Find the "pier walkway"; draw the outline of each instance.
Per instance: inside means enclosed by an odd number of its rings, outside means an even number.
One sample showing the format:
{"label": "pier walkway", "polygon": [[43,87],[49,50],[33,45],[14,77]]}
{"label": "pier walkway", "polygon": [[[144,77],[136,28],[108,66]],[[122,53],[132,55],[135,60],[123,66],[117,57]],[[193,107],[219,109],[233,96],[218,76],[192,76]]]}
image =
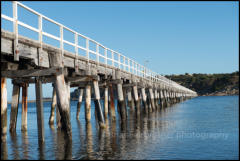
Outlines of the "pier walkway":
{"label": "pier walkway", "polygon": [[[1,141],[6,140],[7,126],[7,92],[6,79],[11,77],[13,86],[12,97],[10,122],[9,127],[10,132],[14,132],[16,128],[20,88],[22,88],[22,117],[21,130],[27,130],[27,107],[28,85],[31,83],[35,83],[38,132],[39,141],[44,142],[43,104],[42,97],[42,83],[52,83],[53,87],[52,107],[49,120],[49,124],[53,124],[55,108],[56,107],[57,126],[66,132],[66,136],[71,137],[71,125],[69,112],[70,108],[70,87],[78,87],[79,95],[78,104],[76,108],[76,118],[79,118],[80,107],[85,97],[85,118],[88,123],[91,119],[91,93],[94,93],[95,112],[100,128],[105,128],[105,119],[115,120],[117,111],[115,111],[114,102],[115,96],[118,101],[118,112],[123,123],[128,118],[127,111],[130,110],[136,112],[136,118],[141,118],[141,115],[160,110],[174,104],[185,100],[197,96],[197,93],[178,84],[151,70],[118,52],[106,47],[98,42],[71,29],[49,18],[18,2],[12,1],[12,8],[13,18],[1,13],[1,18],[13,23],[13,32],[7,31],[1,28],[1,130]],[[18,17],[20,7],[37,16],[38,20],[38,27],[36,28],[28,24],[21,22]],[[43,21],[57,25],[59,29],[59,36],[46,32],[43,28]],[[18,33],[19,26],[26,28],[38,34],[38,40],[23,36]],[[60,47],[56,47],[43,41],[43,37],[47,37],[58,41]],[[70,41],[65,39],[65,32],[71,32],[73,39]],[[67,51],[66,45],[74,47],[74,52]],[[79,38],[84,40],[84,45],[79,45]],[[104,98],[104,107],[102,107],[100,102],[102,97]],[[85,55],[78,54],[80,50],[84,51]]]}

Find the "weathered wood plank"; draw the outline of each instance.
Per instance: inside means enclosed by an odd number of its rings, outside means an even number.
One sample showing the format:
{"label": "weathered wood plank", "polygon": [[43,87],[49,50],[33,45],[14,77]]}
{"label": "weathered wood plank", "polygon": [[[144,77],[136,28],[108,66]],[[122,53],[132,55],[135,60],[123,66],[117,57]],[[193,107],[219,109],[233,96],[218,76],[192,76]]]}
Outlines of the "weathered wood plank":
{"label": "weathered wood plank", "polygon": [[10,78],[16,78],[31,77],[35,77],[56,75],[62,74],[64,72],[62,68],[58,67],[51,67],[53,68],[45,69],[35,69],[19,70],[3,71],[2,72],[2,76]]}
{"label": "weathered wood plank", "polygon": [[7,71],[12,70],[17,70],[19,65],[19,64],[14,63],[10,62],[2,62],[1,60],[1,71],[9,70]]}
{"label": "weathered wood plank", "polygon": [[[38,49],[38,55],[39,65],[40,67],[44,67],[48,68],[50,66],[49,61],[49,57],[47,51],[43,50],[39,48]],[[35,59],[37,59],[36,57]]]}
{"label": "weathered wood plank", "polygon": [[74,67],[74,59],[69,57],[65,57],[67,56],[63,57],[64,66],[67,67],[75,68]]}
{"label": "weathered wood plank", "polygon": [[50,67],[62,67],[62,55],[59,53],[54,52],[50,52],[48,53],[49,59],[49,63]]}
{"label": "weathered wood plank", "polygon": [[13,49],[12,40],[1,37],[1,54],[6,54],[13,55]]}
{"label": "weathered wood plank", "polygon": [[32,46],[20,43],[18,43],[18,47],[19,57],[22,58],[32,59],[33,60],[38,58],[37,50],[38,49]]}

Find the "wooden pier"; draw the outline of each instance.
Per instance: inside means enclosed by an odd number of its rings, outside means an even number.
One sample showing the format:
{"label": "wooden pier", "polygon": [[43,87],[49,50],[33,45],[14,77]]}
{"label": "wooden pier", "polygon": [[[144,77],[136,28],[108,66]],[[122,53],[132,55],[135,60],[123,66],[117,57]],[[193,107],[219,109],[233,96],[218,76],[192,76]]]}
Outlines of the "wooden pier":
{"label": "wooden pier", "polygon": [[[113,100],[118,99],[119,114],[122,122],[124,122],[128,119],[127,110],[134,112],[137,118],[141,118],[142,113],[152,113],[184,100],[197,96],[197,93],[178,84],[152,71],[119,53],[108,48],[95,41],[72,30],[44,16],[22,4],[14,1],[13,4],[13,16],[12,18],[2,14],[1,17],[13,23],[14,29],[14,33],[1,29],[1,71],[2,75],[1,80],[1,137],[2,141],[6,141],[7,125],[7,83],[6,78],[11,78],[13,86],[12,97],[10,125],[9,130],[12,133],[16,131],[16,126],[18,110],[20,88],[22,88],[22,121],[21,130],[27,131],[27,106],[28,88],[29,84],[34,83],[36,91],[37,124],[39,141],[44,143],[44,126],[42,92],[42,83],[52,83],[53,89],[52,105],[49,120],[50,125],[54,124],[54,111],[56,108],[57,126],[63,130],[68,138],[72,137],[70,117],[70,87],[78,87],[79,91],[79,97],[76,109],[76,119],[78,119],[81,105],[84,100],[85,104],[85,118],[89,125],[91,118],[91,91],[94,90],[94,99],[96,116],[100,128],[105,128],[106,119],[116,120],[116,113]],[[17,15],[17,9],[18,5],[39,16],[39,25],[37,29],[19,21]],[[53,36],[51,33],[47,33],[42,30],[42,18],[60,26],[60,37]],[[18,26],[20,25],[39,33],[39,41],[18,35]],[[43,35],[60,41],[60,49],[45,43],[42,39]],[[73,33],[75,38],[73,43],[64,40],[63,34],[63,30],[67,30]],[[64,49],[64,42],[75,47],[75,54]],[[86,41],[86,47],[81,47],[78,43],[78,37],[83,37]],[[89,43],[90,41],[96,45],[95,51],[89,49]],[[86,52],[86,56],[82,56],[77,53],[79,48]],[[96,54],[96,60],[90,59],[89,54]],[[100,98],[104,98],[104,108],[100,102]],[[100,58],[104,58],[104,62],[100,62]],[[104,53],[100,52],[99,48],[103,49]],[[101,92],[105,95],[100,96]],[[82,99],[85,94],[85,100]],[[117,96],[114,95],[116,90]]]}

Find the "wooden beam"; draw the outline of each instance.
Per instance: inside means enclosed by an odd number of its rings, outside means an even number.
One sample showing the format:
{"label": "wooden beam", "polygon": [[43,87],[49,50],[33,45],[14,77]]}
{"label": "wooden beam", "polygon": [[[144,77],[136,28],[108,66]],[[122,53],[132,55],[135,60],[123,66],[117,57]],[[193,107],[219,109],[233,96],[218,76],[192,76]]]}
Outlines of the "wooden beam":
{"label": "wooden beam", "polygon": [[154,89],[154,98],[156,110],[159,108],[158,100],[157,89]]}
{"label": "wooden beam", "polygon": [[78,100],[77,109],[76,118],[79,119],[79,115],[82,102],[83,94],[84,90],[82,88],[80,89],[79,90],[79,96]]}
{"label": "wooden beam", "polygon": [[28,84],[26,83],[24,83],[22,87],[22,116],[21,129],[22,131],[26,131],[27,129],[27,105],[29,104],[27,104],[28,88]]}
{"label": "wooden beam", "polygon": [[42,84],[41,80],[36,78],[35,88],[36,96],[36,103],[37,113],[37,117],[38,133],[38,138],[39,142],[44,142],[45,138],[44,140],[44,121],[43,108],[42,91]]}
{"label": "wooden beam", "polygon": [[131,111],[135,111],[134,106],[134,101],[132,97],[132,88],[129,88],[127,91],[128,105],[129,106]]}
{"label": "wooden beam", "polygon": [[98,76],[96,75],[91,75],[89,76],[85,75],[81,75],[83,76],[71,77],[67,77],[66,81],[67,79],[67,81],[75,83],[75,82],[79,82],[79,83],[88,81],[97,80],[98,80]]}
{"label": "wooden beam", "polygon": [[122,85],[120,82],[119,84],[117,84],[118,99],[119,110],[120,112],[121,120],[124,121],[125,121],[127,116],[126,111],[125,102],[123,94],[123,90]]}
{"label": "wooden beam", "polygon": [[2,62],[2,59],[1,61],[1,71],[3,71],[8,70],[6,71],[13,70],[17,70],[19,65],[15,63],[9,62]]}
{"label": "wooden beam", "polygon": [[134,101],[135,101],[136,109],[136,113],[137,117],[140,117],[140,102],[138,94],[137,86],[136,85],[134,86],[133,87]]}
{"label": "wooden beam", "polygon": [[5,142],[6,141],[7,127],[7,82],[5,77],[1,77],[1,142]]}
{"label": "wooden beam", "polygon": [[91,86],[88,84],[85,89],[86,91],[86,95],[85,100],[86,98],[85,105],[85,118],[86,122],[90,122],[91,118]]}
{"label": "wooden beam", "polygon": [[36,77],[45,76],[54,75],[58,75],[63,73],[63,68],[57,67],[51,67],[53,68],[45,69],[36,69],[20,70],[4,71],[2,71],[2,76],[5,77],[10,78],[14,78],[31,77]]}
{"label": "wooden beam", "polygon": [[147,99],[146,96],[145,88],[141,88],[142,99],[145,113],[148,113],[148,106],[146,100]]}
{"label": "wooden beam", "polygon": [[115,105],[114,98],[113,85],[111,84],[109,85],[110,95],[110,111],[109,109],[111,116],[111,118],[114,122],[116,119]]}
{"label": "wooden beam", "polygon": [[[35,83],[35,78],[24,77],[24,78],[13,79],[12,82],[14,84],[20,84],[20,85],[24,83],[32,84]],[[51,77],[48,76],[46,77],[41,77],[42,83],[54,83],[56,78],[54,77],[56,76],[49,76]]]}
{"label": "wooden beam", "polygon": [[93,80],[93,84],[95,96],[95,101],[94,99],[95,105],[95,109],[96,109],[95,111],[97,112],[98,122],[100,127],[103,128],[105,127],[105,123],[102,110],[100,102],[100,93],[99,89],[98,82],[97,80]]}
{"label": "wooden beam", "polygon": [[104,90],[104,113],[105,121],[107,119],[108,111],[108,87],[105,87]]}
{"label": "wooden beam", "polygon": [[151,104],[152,110],[153,112],[155,110],[155,107],[154,96],[153,91],[151,87],[149,90],[150,98],[151,103],[150,101]]}
{"label": "wooden beam", "polygon": [[10,123],[9,130],[11,132],[16,132],[17,117],[18,113],[19,98],[20,94],[20,86],[16,84],[13,84],[12,100],[11,107]]}
{"label": "wooden beam", "polygon": [[56,94],[56,90],[54,86],[54,85],[53,83],[53,88],[52,99],[51,110],[49,120],[49,125],[53,125],[54,124],[54,120],[55,108],[57,103]]}
{"label": "wooden beam", "polygon": [[68,94],[65,81],[64,76],[63,74],[56,76],[56,81],[55,85],[56,89],[57,99],[58,108],[61,116],[61,127],[62,129],[70,140],[72,137],[72,132],[70,118],[69,107]]}

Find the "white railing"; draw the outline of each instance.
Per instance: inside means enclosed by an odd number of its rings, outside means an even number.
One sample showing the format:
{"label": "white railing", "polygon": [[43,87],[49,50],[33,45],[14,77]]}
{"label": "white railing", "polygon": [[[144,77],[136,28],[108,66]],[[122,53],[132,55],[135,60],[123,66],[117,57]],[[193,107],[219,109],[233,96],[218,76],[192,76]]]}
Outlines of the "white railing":
{"label": "white railing", "polygon": [[[194,94],[195,92],[180,85],[152,71],[144,66],[129,58],[111,49],[104,46],[98,42],[71,29],[45,16],[39,13],[17,1],[12,1],[13,11],[13,16],[12,18],[6,15],[1,14],[1,18],[13,22],[13,28],[15,36],[15,45],[19,44],[18,43],[18,25],[22,26],[38,33],[38,39],[42,49],[43,37],[44,36],[51,38],[60,42],[60,48],[63,55],[64,51],[64,43],[74,47],[75,51],[76,59],[79,54],[78,49],[85,50],[86,54],[87,61],[92,60],[89,56],[90,53],[95,55],[97,64],[99,64],[99,58],[103,58],[105,66],[109,65],[120,69],[138,76],[153,82],[158,82],[164,84],[164,88],[175,88],[181,91]],[[29,25],[19,21],[18,16],[18,6],[20,6],[34,14],[38,16],[38,28]],[[43,31],[42,27],[43,23],[43,19],[55,24],[55,25],[59,26],[60,37],[54,36],[53,34]],[[64,40],[64,30],[69,31],[74,34],[74,43]],[[80,46],[78,42],[78,37],[85,39],[86,47]],[[89,48],[89,42],[90,42],[96,45],[96,50],[94,51]],[[104,48],[104,55],[100,54],[99,47]],[[111,52],[111,57],[108,56],[107,52]],[[117,59],[114,58],[114,55],[117,55]],[[111,64],[108,63],[110,60]]]}

